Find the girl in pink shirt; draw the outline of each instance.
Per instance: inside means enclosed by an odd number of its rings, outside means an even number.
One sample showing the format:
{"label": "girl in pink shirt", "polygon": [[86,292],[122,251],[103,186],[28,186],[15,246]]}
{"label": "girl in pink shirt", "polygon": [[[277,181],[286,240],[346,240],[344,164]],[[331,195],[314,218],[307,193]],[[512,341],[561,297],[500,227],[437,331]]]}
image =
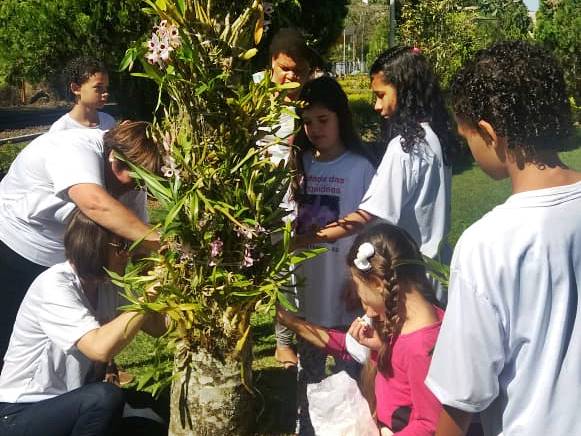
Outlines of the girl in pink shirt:
{"label": "girl in pink shirt", "polygon": [[[403,229],[384,221],[369,227],[356,238],[347,257],[347,262],[351,269],[353,286],[356,290],[366,314],[371,320],[371,326],[360,319],[354,321],[348,332],[358,343],[371,349],[371,356],[363,372],[363,391],[372,393],[367,396],[383,435],[433,435],[442,406],[424,384],[443,315],[443,311],[435,305],[435,300],[417,244]],[[342,359],[351,359],[346,343],[347,334],[342,332],[317,326],[279,309],[277,316],[279,320],[311,343]]]}

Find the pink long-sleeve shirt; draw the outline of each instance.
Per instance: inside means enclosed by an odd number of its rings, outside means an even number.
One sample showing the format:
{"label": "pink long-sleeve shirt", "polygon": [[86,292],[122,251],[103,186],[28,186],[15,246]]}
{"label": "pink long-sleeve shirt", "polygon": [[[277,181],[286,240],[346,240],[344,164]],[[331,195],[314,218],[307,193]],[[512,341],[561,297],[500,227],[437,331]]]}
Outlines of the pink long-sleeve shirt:
{"label": "pink long-sleeve shirt", "polygon": [[[392,377],[378,371],[375,381],[375,391],[377,406],[377,418],[380,423],[387,426],[396,434],[400,436],[425,436],[434,434],[439,416],[442,409],[441,404],[424,383],[430,365],[432,352],[434,348],[444,313],[442,309],[437,309],[438,322],[407,334],[401,334],[394,343],[391,359],[393,373]],[[345,344],[346,333],[335,330],[329,330],[330,338],[326,348],[328,353],[345,360],[351,359]],[[374,352],[371,357],[375,361],[377,356]]]}

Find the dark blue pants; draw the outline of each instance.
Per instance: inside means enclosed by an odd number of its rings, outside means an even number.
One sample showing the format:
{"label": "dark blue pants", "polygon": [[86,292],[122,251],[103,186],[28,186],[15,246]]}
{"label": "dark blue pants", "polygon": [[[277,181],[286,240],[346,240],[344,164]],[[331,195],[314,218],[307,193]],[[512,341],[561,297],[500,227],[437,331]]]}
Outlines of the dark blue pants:
{"label": "dark blue pants", "polygon": [[54,398],[34,403],[0,403],[0,436],[110,436],[119,427],[124,405],[124,397],[121,388],[109,383],[91,383],[80,388]]}
{"label": "dark blue pants", "polygon": [[0,306],[0,368],[2,367],[3,361],[9,342],[18,310],[23,299],[29,287],[36,277],[48,268],[29,261],[16,253],[0,241],[0,286],[2,302]]}

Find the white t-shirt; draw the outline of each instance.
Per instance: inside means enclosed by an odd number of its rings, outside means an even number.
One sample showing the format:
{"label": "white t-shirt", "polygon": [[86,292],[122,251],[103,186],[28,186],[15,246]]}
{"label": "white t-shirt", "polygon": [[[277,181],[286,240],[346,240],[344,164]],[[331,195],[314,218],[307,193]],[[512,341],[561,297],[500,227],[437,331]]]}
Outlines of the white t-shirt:
{"label": "white t-shirt", "polygon": [[118,304],[118,290],[113,287],[100,290],[97,310],[93,311],[76,274],[68,262],[55,265],[38,276],[30,287],[19,309],[0,377],[0,402],[21,403],[42,401],[65,393],[83,386],[94,364],[76,348],[77,341],[87,333],[108,322],[115,317]]}
{"label": "white t-shirt", "polygon": [[[105,186],[104,169],[103,131],[96,129],[75,129],[44,134],[33,141],[22,150],[12,164],[8,172],[0,184],[0,239],[15,252],[32,262],[45,266],[51,266],[65,260],[63,241],[67,218],[76,206],[68,197],[68,189],[75,184],[87,183]],[[146,193],[142,191],[131,191],[118,199],[146,222]]]}
{"label": "white t-shirt", "polygon": [[[288,162],[291,148],[289,144],[295,129],[296,109],[292,106],[287,106],[282,112],[278,123],[270,128],[259,129],[267,133],[257,142],[258,146],[267,147],[267,151],[270,157],[271,162],[278,166],[282,161],[286,165]],[[280,205],[281,208],[289,213],[284,220],[287,221],[293,221],[296,216],[296,206],[290,198],[290,186]],[[264,71],[253,73],[252,78],[255,83],[262,81],[266,72]]]}
{"label": "white t-shirt", "polygon": [[581,182],[572,185],[515,194],[466,230],[456,245],[452,262],[448,305],[436,346],[426,384],[443,404],[469,412],[480,412],[486,435],[581,435],[578,398],[581,392],[581,306],[579,298],[581,279]]}
{"label": "white t-shirt", "polygon": [[[258,141],[258,146],[267,147],[267,151],[270,157],[271,162],[278,166],[282,161],[286,165],[289,159],[291,147],[288,143],[294,131],[295,125],[295,119],[293,115],[295,111],[294,107],[287,107],[285,112],[282,113],[278,124],[272,127],[271,133],[267,134]],[[291,201],[290,186],[279,206],[289,214],[283,219],[286,221],[288,220],[293,221],[296,216],[296,206],[292,200]]]}
{"label": "white t-shirt", "polygon": [[[397,136],[390,141],[376,174],[359,207],[361,209],[377,217],[388,221],[405,229],[419,245],[422,253],[431,258],[436,258],[448,264],[450,258],[450,249],[444,246],[450,225],[451,170],[445,166],[440,141],[427,122],[421,124],[425,132],[425,142],[415,145],[410,153],[404,152],[401,146],[401,136]],[[438,257],[440,243],[443,246]]]}
{"label": "white t-shirt", "polygon": [[[360,155],[347,151],[335,160],[327,162],[316,161],[309,152],[303,157],[306,185],[306,195],[300,206],[296,226],[297,235],[327,225],[356,210],[375,173],[375,169],[369,161]],[[316,246],[326,247],[329,251],[298,266],[297,275],[305,278],[305,287],[299,287],[300,310],[307,320],[326,327],[348,326],[358,314],[348,311],[345,305],[345,289],[347,284],[348,270],[346,258],[355,236],[339,239],[333,243],[317,244]]]}
{"label": "white t-shirt", "polygon": [[[66,113],[51,125],[49,132],[73,129],[90,128],[83,125],[72,118],[69,113]],[[116,123],[115,119],[107,113],[101,112],[97,112],[99,120],[99,124],[91,128],[105,131],[115,127]]]}

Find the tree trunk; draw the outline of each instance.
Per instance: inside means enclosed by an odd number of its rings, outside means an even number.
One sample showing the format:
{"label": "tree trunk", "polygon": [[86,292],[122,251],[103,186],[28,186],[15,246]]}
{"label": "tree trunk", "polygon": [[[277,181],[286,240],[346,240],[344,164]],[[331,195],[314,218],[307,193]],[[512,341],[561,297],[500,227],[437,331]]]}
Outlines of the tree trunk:
{"label": "tree trunk", "polygon": [[[171,392],[171,412],[169,436],[208,436],[221,435],[244,436],[252,434],[252,430],[255,422],[255,413],[253,397],[243,385],[241,375],[241,362],[228,357],[224,363],[211,356],[206,350],[200,349],[191,355],[191,363],[173,382]],[[249,381],[251,376],[251,360],[244,359],[246,369],[250,372],[245,372]]]}

